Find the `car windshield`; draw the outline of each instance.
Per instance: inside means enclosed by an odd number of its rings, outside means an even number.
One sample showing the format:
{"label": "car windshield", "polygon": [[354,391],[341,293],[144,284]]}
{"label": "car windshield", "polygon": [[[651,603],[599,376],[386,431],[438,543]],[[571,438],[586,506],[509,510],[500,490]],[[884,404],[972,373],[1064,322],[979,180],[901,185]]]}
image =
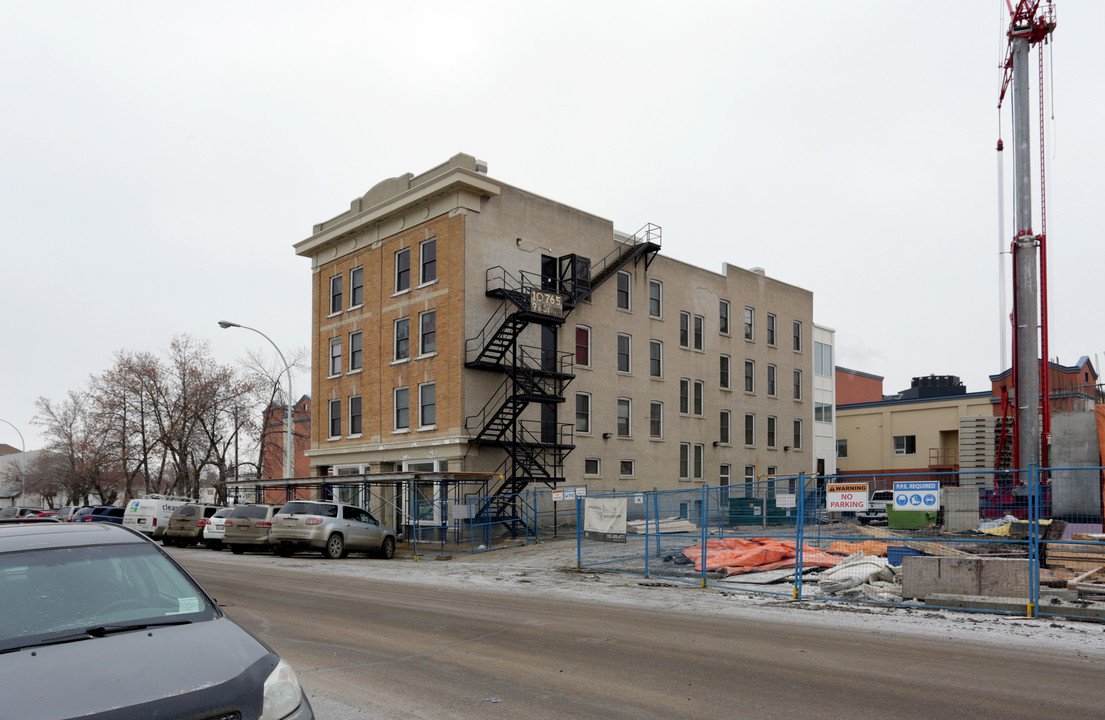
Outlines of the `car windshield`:
{"label": "car windshield", "polygon": [[218,613],[203,592],[152,544],[139,543],[40,549],[0,554],[0,652],[35,644],[53,642],[59,638],[80,639],[122,629],[210,620]]}
{"label": "car windshield", "polygon": [[237,508],[231,513],[230,517],[235,518],[265,519],[268,513],[268,508],[263,506],[243,506]]}
{"label": "car windshield", "polygon": [[337,517],[337,506],[333,504],[303,501],[295,501],[285,504],[278,512],[278,514],[302,514],[319,515],[329,517]]}

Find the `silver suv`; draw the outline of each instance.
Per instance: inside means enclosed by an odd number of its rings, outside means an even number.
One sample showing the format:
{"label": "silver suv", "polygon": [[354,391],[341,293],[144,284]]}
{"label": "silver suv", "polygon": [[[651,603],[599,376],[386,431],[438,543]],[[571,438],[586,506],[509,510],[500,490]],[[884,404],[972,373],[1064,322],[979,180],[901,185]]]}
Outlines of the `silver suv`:
{"label": "silver suv", "polygon": [[256,504],[236,506],[225,521],[223,543],[230,547],[234,554],[241,554],[248,549],[268,550],[270,545],[269,535],[275,513],[280,506]]}
{"label": "silver suv", "polygon": [[274,517],[268,537],[276,554],[286,557],[299,550],[320,550],[324,557],[334,559],[345,557],[351,552],[366,552],[388,560],[394,556],[396,539],[394,531],[381,523],[365,510],[351,505],[329,501],[292,501],[284,505]]}

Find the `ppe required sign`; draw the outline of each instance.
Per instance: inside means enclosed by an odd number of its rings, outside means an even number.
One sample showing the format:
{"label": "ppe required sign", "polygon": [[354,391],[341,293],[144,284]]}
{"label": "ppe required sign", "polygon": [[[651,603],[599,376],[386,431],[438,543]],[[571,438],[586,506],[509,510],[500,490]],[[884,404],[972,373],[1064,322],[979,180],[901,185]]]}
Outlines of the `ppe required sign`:
{"label": "ppe required sign", "polygon": [[868,504],[868,485],[864,483],[853,483],[849,484],[826,484],[826,510],[831,511],[842,512],[867,510]]}
{"label": "ppe required sign", "polygon": [[894,510],[927,511],[939,510],[940,504],[939,481],[900,481],[893,483],[894,492],[893,506]]}

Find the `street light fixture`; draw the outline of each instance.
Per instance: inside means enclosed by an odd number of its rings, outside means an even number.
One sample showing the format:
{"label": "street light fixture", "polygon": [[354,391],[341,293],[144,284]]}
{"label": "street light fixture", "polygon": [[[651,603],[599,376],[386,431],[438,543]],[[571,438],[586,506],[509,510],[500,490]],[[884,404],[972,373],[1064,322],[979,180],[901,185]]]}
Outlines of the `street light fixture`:
{"label": "street light fixture", "polygon": [[21,433],[15,425],[8,421],[0,418],[0,422],[3,422],[12,427],[20,437],[22,449],[21,456],[21,485],[20,502],[22,505],[26,505],[25,491],[25,476],[26,452],[25,441]]}
{"label": "street light fixture", "polygon": [[270,342],[278,354],[285,367],[288,384],[288,391],[285,416],[285,444],[284,475],[285,479],[294,477],[293,455],[292,410],[292,381],[290,367],[279,348],[273,340],[257,329],[232,322],[223,320],[217,322],[222,329],[233,328],[240,328],[253,331],[260,335]]}

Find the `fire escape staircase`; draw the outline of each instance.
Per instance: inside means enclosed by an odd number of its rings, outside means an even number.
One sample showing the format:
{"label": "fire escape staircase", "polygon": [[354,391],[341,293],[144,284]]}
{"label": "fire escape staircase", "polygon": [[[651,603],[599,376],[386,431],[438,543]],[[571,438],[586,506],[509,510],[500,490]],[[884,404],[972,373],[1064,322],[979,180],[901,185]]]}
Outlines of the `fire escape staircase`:
{"label": "fire escape staircase", "polygon": [[477,521],[503,523],[515,535],[521,521],[517,496],[535,481],[551,487],[564,481],[564,458],[574,447],[574,423],[559,423],[546,419],[523,419],[523,415],[532,403],[543,407],[542,416],[564,401],[564,389],[574,377],[573,353],[521,344],[521,335],[530,325],[557,326],[563,324],[568,314],[623,268],[643,262],[646,270],[660,248],[661,228],[650,223],[632,237],[620,242],[613,251],[592,266],[591,259],[573,254],[558,258],[558,278],[524,272],[512,273],[499,265],[486,270],[486,294],[502,301],[479,334],[466,342],[466,367],[504,374],[504,380],[480,412],[466,419],[466,429],[473,444],[501,447],[507,454],[497,470],[504,478],[498,488],[486,488],[487,503],[477,514]]}

